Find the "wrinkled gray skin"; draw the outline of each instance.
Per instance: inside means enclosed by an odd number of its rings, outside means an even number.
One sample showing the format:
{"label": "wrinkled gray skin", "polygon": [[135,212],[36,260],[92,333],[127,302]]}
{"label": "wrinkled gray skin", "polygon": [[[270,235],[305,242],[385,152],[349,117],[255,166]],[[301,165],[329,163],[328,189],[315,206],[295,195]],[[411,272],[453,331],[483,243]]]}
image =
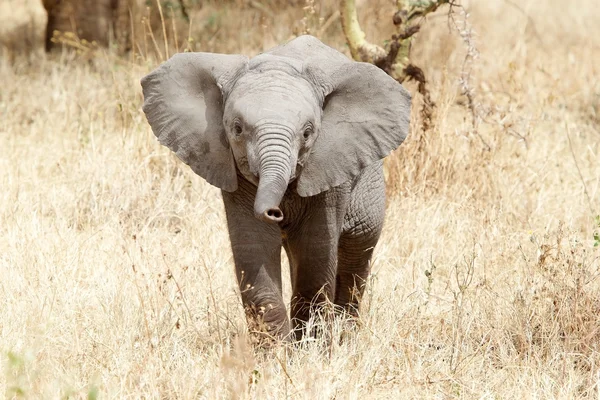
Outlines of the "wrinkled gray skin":
{"label": "wrinkled gray skin", "polygon": [[408,132],[411,96],[401,85],[373,65],[355,62],[311,36],[302,36],[249,60],[245,56],[204,53],[179,53],[141,80],[145,101],[143,109],[156,136],[198,174],[222,190],[237,278],[250,323],[259,321],[262,328],[280,338],[290,338],[291,328],[282,294],[280,253],[283,245],[290,261],[293,293],[291,307],[292,326],[297,337],[301,336],[302,327],[316,307],[326,298],[355,315],[370,267],[370,260],[384,221],[385,199],[382,159],[402,143]]}

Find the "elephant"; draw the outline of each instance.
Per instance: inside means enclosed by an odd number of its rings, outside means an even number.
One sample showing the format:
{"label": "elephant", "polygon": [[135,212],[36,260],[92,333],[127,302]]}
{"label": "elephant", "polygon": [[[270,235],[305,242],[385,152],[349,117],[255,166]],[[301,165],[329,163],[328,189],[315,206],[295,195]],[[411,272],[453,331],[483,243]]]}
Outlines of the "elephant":
{"label": "elephant", "polygon": [[[354,61],[310,35],[303,35],[250,59],[245,56],[197,52],[177,54],[141,79],[144,101],[142,109],[156,137],[196,173],[221,190],[236,275],[249,327],[260,327],[259,334],[290,341],[300,340],[306,333],[306,322],[328,302],[352,319],[358,317],[359,305],[370,270],[370,260],[382,230],[386,205],[383,159],[404,141],[409,131],[411,94],[396,81],[374,65]],[[282,295],[281,248],[286,250],[290,266],[292,294],[289,318]]]}

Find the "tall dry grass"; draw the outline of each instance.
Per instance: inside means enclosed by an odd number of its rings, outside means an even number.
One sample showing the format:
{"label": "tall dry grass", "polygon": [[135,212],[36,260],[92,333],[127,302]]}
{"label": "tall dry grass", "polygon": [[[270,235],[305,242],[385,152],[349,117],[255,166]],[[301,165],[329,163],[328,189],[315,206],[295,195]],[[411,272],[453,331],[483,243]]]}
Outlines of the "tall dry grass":
{"label": "tall dry grass", "polygon": [[[139,78],[155,65],[149,57],[133,62],[99,52],[84,63],[68,51],[31,62],[0,62],[0,299],[0,344],[4,373],[0,377],[0,390],[6,397],[205,398],[590,398],[599,396],[600,332],[600,250],[594,246],[595,215],[600,214],[600,33],[598,8],[593,0],[573,2],[492,0],[468,5],[479,57],[469,75],[478,102],[475,126],[459,83],[466,50],[458,34],[449,31],[445,16],[431,17],[414,45],[415,61],[425,69],[437,107],[432,130],[420,132],[419,96],[415,96],[411,136],[387,162],[390,197],[384,234],[376,253],[361,316],[361,326],[341,342],[306,341],[289,353],[279,347],[268,353],[250,347],[235,281],[219,192],[189,170],[155,140],[142,114]],[[333,5],[316,2],[317,16],[296,8],[271,18],[255,8],[205,6],[196,16],[196,50],[256,54],[308,26],[328,43],[347,53],[337,23],[319,32]],[[390,14],[391,3],[383,1],[360,7],[363,26],[372,40],[384,40],[391,31],[376,21]],[[343,320],[330,326],[336,336],[343,331]]]}

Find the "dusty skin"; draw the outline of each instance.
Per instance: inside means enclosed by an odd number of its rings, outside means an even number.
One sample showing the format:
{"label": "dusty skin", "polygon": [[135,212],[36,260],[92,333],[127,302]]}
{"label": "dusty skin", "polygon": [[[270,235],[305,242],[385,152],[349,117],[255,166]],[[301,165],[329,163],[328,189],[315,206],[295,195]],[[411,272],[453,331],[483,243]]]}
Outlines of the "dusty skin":
{"label": "dusty skin", "polygon": [[[269,354],[251,347],[235,278],[220,191],[205,182],[156,141],[141,110],[142,96],[139,79],[158,64],[158,60],[121,61],[112,55],[101,55],[84,62],[68,53],[0,61],[0,352],[2,363],[0,394],[33,398],[85,397],[120,398],[364,398],[594,398],[598,396],[600,329],[600,249],[594,246],[595,217],[600,212],[600,11],[595,0],[570,2],[489,0],[469,8],[474,41],[480,53],[468,77],[477,99],[476,133],[460,82],[465,46],[443,16],[432,17],[414,45],[415,59],[427,74],[437,107],[430,132],[420,133],[419,97],[412,82],[405,85],[415,95],[410,136],[385,164],[389,196],[385,226],[373,260],[373,274],[367,286],[359,328],[342,342],[306,341],[289,353],[278,347]],[[306,25],[325,42],[348,55],[339,26],[335,22],[319,35],[319,18],[303,17],[303,10],[288,10],[275,20],[259,10],[205,6],[196,17],[201,21],[216,20],[220,28],[198,22],[197,50],[254,55],[291,37],[293,28]],[[387,21],[391,2],[381,0],[360,6],[361,24],[372,41],[382,41],[391,35],[391,27],[376,27],[376,20]],[[342,335],[344,320],[329,326],[333,335]],[[289,278],[284,271],[284,292],[289,299]],[[328,3],[320,6],[326,17],[333,7]]]}

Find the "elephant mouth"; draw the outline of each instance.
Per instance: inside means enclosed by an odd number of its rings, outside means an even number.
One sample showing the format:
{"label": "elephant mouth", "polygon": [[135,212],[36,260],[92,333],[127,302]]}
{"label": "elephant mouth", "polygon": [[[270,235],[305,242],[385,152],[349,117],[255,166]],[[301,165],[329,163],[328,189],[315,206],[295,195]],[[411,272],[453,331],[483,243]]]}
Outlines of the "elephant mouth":
{"label": "elephant mouth", "polygon": [[256,186],[258,186],[259,180],[257,175],[251,171],[250,165],[247,157],[243,156],[235,159],[237,170],[238,176],[242,177]]}
{"label": "elephant mouth", "polygon": [[294,170],[290,180],[290,184],[296,182],[298,178],[301,174],[304,167],[304,161],[299,161],[296,165],[296,166],[295,170]]}
{"label": "elephant mouth", "polygon": [[242,174],[246,180],[247,180],[256,186],[260,185],[259,184],[259,180],[257,176],[251,173],[245,172],[246,173],[242,173]]}

